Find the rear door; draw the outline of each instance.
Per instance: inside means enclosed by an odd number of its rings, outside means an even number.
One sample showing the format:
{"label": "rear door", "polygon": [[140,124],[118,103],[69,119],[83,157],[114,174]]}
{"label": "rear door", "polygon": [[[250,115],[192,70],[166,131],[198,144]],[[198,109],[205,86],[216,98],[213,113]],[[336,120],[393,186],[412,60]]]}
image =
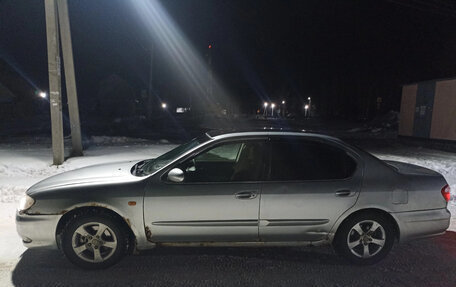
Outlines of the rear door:
{"label": "rear door", "polygon": [[339,216],[355,204],[359,192],[362,175],[362,167],[356,156],[335,143],[325,141],[308,139],[302,137],[272,138],[269,145],[269,169],[267,181],[263,183],[260,207],[260,221],[259,228],[260,240],[267,241],[316,241],[324,239]]}

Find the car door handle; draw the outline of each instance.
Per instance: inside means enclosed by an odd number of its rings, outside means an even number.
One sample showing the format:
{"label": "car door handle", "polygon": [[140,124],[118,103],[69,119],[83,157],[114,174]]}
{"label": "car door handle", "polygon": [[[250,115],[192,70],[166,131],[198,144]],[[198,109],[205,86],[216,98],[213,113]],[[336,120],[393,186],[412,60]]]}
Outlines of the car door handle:
{"label": "car door handle", "polygon": [[255,191],[243,191],[235,193],[235,197],[238,199],[253,199],[257,197],[257,192]]}
{"label": "car door handle", "polygon": [[345,189],[343,190],[339,190],[335,192],[336,196],[345,197],[347,197],[353,194],[351,191],[352,190]]}

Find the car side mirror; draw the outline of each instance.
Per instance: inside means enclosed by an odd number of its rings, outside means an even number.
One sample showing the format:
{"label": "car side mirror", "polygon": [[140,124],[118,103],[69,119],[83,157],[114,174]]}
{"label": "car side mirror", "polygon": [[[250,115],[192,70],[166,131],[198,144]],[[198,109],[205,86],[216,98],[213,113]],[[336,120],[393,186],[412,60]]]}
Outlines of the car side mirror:
{"label": "car side mirror", "polygon": [[170,170],[167,176],[167,178],[169,181],[179,183],[184,181],[184,173],[181,169],[177,168],[172,168],[174,169]]}

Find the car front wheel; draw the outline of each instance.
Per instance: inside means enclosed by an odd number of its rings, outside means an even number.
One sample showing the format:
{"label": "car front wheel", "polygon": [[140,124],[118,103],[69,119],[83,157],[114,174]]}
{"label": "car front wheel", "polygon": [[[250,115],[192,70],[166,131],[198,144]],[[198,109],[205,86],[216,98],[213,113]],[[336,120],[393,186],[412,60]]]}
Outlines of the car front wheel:
{"label": "car front wheel", "polygon": [[125,233],[116,221],[108,216],[98,215],[81,215],[69,222],[64,231],[62,239],[62,248],[64,253],[70,261],[80,267],[87,269],[97,269],[106,268],[118,262],[126,253],[128,244]]}
{"label": "car front wheel", "polygon": [[354,264],[363,265],[368,265],[376,263],[385,257],[391,249],[395,240],[394,227],[388,219],[381,215],[373,213],[364,213],[352,217],[342,224],[338,231],[334,240],[334,245],[336,252]]}

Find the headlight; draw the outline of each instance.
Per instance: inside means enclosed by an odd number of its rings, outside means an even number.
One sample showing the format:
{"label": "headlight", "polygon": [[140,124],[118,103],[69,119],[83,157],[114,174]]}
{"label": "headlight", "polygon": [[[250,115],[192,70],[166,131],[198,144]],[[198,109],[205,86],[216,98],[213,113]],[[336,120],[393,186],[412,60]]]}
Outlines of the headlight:
{"label": "headlight", "polygon": [[27,195],[24,195],[21,199],[19,205],[18,210],[20,214],[22,214],[27,210],[32,207],[35,202],[35,200],[31,197]]}

